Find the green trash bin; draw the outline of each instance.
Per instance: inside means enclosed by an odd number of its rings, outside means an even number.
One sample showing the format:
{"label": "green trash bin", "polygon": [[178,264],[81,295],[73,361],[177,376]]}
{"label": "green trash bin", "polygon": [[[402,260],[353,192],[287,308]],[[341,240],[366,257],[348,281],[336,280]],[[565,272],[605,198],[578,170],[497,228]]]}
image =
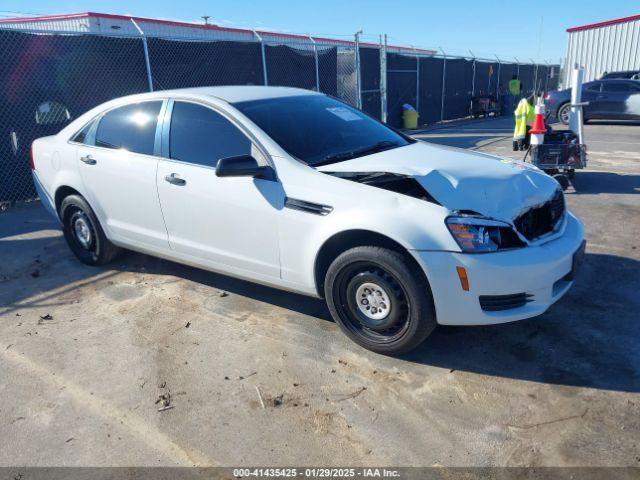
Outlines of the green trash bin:
{"label": "green trash bin", "polygon": [[405,109],[402,115],[405,129],[416,129],[418,126],[418,119],[419,115],[416,110]]}

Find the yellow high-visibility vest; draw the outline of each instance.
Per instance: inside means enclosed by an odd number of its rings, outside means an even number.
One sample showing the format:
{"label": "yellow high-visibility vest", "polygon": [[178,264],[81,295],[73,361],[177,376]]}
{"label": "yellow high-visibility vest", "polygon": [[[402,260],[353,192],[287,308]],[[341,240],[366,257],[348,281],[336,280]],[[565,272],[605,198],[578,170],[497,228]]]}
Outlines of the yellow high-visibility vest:
{"label": "yellow high-visibility vest", "polygon": [[511,95],[516,96],[520,95],[521,88],[521,84],[520,80],[516,79],[513,79],[508,82],[508,86],[509,92]]}
{"label": "yellow high-visibility vest", "polygon": [[535,109],[524,97],[518,104],[514,114],[515,119],[514,140],[524,139],[526,135],[526,126],[532,124],[535,117]]}

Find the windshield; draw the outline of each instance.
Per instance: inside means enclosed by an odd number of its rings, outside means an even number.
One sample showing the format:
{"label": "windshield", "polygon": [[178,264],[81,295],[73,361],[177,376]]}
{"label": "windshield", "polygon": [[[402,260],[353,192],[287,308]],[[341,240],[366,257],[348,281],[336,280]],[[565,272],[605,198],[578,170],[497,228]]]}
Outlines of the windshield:
{"label": "windshield", "polygon": [[332,98],[322,95],[305,95],[265,99],[235,103],[234,106],[253,121],[286,151],[293,156],[311,166],[325,165],[409,144],[410,140],[360,111]]}

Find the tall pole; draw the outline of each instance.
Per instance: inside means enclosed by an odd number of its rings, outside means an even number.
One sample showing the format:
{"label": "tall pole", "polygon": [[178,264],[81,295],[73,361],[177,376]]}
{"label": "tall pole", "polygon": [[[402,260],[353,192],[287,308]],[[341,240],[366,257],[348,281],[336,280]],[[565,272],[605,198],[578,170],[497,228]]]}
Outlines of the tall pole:
{"label": "tall pole", "polygon": [[501,61],[498,56],[494,54],[494,55],[498,61],[498,71],[496,81],[496,97],[499,101],[500,90],[499,92],[500,85],[501,65]]}
{"label": "tall pole", "polygon": [[315,67],[316,87],[316,91],[320,93],[320,88],[319,67],[319,60],[318,55],[317,44],[315,40],[312,36],[308,35],[309,38],[313,44],[314,55],[315,59]]}
{"label": "tall pole", "polygon": [[266,56],[265,47],[263,39],[258,33],[257,31],[253,30],[253,32],[256,37],[260,43],[261,45],[261,51],[263,71],[263,81],[265,86],[268,86],[268,76],[267,69]]}
{"label": "tall pole", "polygon": [[443,57],[443,68],[442,85],[441,108],[441,121],[445,120],[444,119],[445,94],[446,74],[446,54],[443,49],[440,47],[438,48],[442,51]]}
{"label": "tall pole", "polygon": [[152,75],[148,47],[146,35],[144,33],[137,23],[132,17],[130,19],[134,26],[142,37],[143,46],[143,50],[147,75],[149,92],[153,92],[154,91]]}
{"label": "tall pole", "polygon": [[361,83],[360,60],[360,54],[359,50],[360,42],[360,37],[362,30],[355,33],[355,50],[356,72],[356,80],[357,96],[356,100],[358,109],[362,109],[362,92]]}
{"label": "tall pole", "polygon": [[581,97],[584,70],[575,63],[571,80],[571,108],[569,120],[569,128],[578,135],[580,144],[584,144],[583,131],[583,113],[582,109],[583,105]]}
{"label": "tall pole", "polygon": [[420,60],[416,50],[415,47],[413,47],[415,55],[416,61],[416,111],[420,112]]}
{"label": "tall pole", "polygon": [[387,58],[386,54],[387,42],[387,36],[385,33],[384,38],[384,42],[381,35],[380,38],[380,86],[381,108],[381,119],[383,123],[387,123]]}
{"label": "tall pole", "polygon": [[475,88],[476,68],[476,59],[474,54],[470,49],[469,52],[473,62],[472,67],[473,71],[472,82],[472,97],[476,96],[475,95]]}

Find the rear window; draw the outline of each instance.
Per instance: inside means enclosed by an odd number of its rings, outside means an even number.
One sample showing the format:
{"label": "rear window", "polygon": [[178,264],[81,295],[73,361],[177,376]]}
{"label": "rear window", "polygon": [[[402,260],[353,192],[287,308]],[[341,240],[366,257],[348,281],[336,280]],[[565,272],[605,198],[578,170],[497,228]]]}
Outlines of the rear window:
{"label": "rear window", "polygon": [[74,135],[71,139],[71,141],[78,143],[86,143],[88,134],[90,130],[94,123],[93,119],[92,121],[88,123],[85,127]]}
{"label": "rear window", "polygon": [[153,155],[154,151],[155,135],[158,117],[162,103],[161,101],[153,101],[133,104],[117,108],[108,112],[100,119],[96,133],[95,145],[103,148],[124,149],[131,152],[149,155]]}

